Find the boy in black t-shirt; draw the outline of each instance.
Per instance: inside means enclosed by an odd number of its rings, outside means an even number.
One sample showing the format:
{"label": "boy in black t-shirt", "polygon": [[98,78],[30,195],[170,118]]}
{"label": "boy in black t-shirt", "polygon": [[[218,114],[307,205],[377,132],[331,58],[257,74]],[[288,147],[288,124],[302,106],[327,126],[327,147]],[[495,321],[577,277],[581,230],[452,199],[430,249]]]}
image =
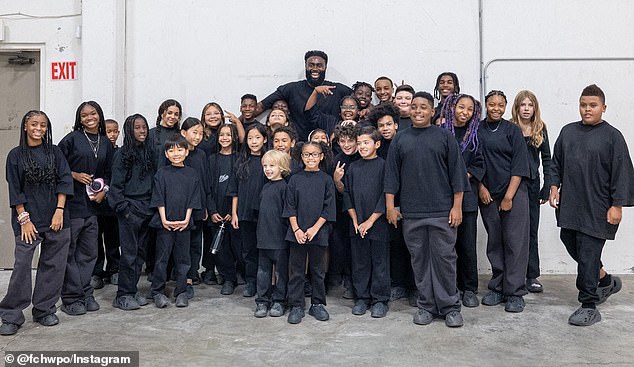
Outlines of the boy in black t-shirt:
{"label": "boy in black t-shirt", "polygon": [[179,134],[174,134],[165,141],[165,155],[172,165],[160,168],[155,176],[150,206],[158,209],[150,224],[153,228],[158,228],[156,242],[156,261],[153,274],[152,289],[152,296],[157,307],[162,308],[166,307],[169,302],[165,294],[165,285],[167,277],[167,264],[171,254],[173,256],[176,279],[176,286],[174,293],[177,307],[188,307],[188,300],[186,292],[187,273],[190,267],[189,247],[190,243],[190,230],[192,226],[192,210],[201,208],[200,184],[196,170],[183,164],[188,154],[188,142]]}
{"label": "boy in black t-shirt", "polygon": [[379,132],[373,127],[364,127],[357,130],[357,146],[362,159],[352,162],[348,169],[343,197],[344,207],[350,216],[352,224],[350,230],[352,274],[352,282],[356,301],[351,313],[358,315],[363,315],[371,304],[371,316],[377,318],[384,317],[388,310],[388,303],[390,296],[389,256],[389,235],[388,226],[384,216],[385,210],[385,196],[383,192],[384,160],[377,156],[377,150],[381,144]]}
{"label": "boy in black t-shirt", "polygon": [[582,120],[564,126],[554,146],[550,195],[549,200],[552,207],[556,208],[557,224],[561,228],[560,237],[569,254],[579,264],[576,285],[579,292],[578,299],[581,305],[568,319],[569,324],[580,326],[589,326],[601,320],[601,316],[596,306],[621,289],[621,280],[617,277],[606,274],[600,280],[601,266],[601,253],[606,240],[614,240],[622,215],[622,206],[634,206],[634,171],[626,142],[620,131],[601,118],[606,109],[604,92],[594,84],[583,89],[579,102],[579,110]]}

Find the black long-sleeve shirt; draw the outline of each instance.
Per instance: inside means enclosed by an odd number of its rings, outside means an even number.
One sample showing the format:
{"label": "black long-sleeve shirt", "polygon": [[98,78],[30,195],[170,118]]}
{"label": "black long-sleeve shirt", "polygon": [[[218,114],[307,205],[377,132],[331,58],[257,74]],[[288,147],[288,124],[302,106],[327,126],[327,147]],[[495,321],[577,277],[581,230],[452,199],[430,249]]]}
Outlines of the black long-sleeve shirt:
{"label": "black long-sleeve shirt", "polygon": [[[29,212],[31,221],[40,234],[47,232],[50,228],[51,222],[57,206],[57,194],[66,194],[68,203],[74,193],[71,172],[67,162],[61,150],[56,146],[52,146],[52,153],[54,157],[56,174],[54,182],[27,182],[25,178],[25,172],[22,160],[22,147],[12,148],[7,157],[6,164],[6,179],[8,184],[9,198],[9,204],[12,209],[12,217],[11,224],[15,236],[21,236],[21,227],[17,221],[17,212],[15,207],[21,203],[24,207],[25,211]],[[35,147],[28,147],[33,161],[43,169],[48,166],[47,155],[43,146],[39,145]],[[70,224],[70,213],[66,208],[63,212],[63,228],[68,228]]]}
{"label": "black long-sleeve shirt", "polygon": [[[472,176],[469,180],[471,191],[464,192],[462,207],[463,212],[476,212],[478,209],[478,186],[484,175],[485,171],[485,165],[481,150],[479,146],[475,151],[471,151],[472,147],[468,146],[462,153],[463,160],[467,169],[467,172]],[[462,142],[466,133],[468,126],[460,127],[454,127],[455,135],[458,143]]]}
{"label": "black long-sleeve shirt", "polygon": [[400,193],[401,201],[400,205],[403,218],[427,218],[448,216],[453,204],[454,193],[471,190],[467,180],[466,170],[456,138],[447,130],[432,125],[425,128],[412,127],[395,136],[390,147],[386,163],[384,183],[386,193],[395,194]]}
{"label": "black long-sleeve shirt", "polygon": [[604,121],[595,126],[585,125],[580,121],[564,126],[554,146],[551,176],[551,184],[560,188],[560,203],[557,212],[557,222],[559,227],[578,231],[594,237],[613,240],[619,226],[607,223],[607,211],[612,206],[634,206],[634,170],[626,142],[620,131]]}
{"label": "black long-sleeve shirt", "polygon": [[146,172],[142,178],[142,166],[141,162],[137,162],[128,169],[124,167],[122,151],[120,148],[114,155],[112,169],[112,175],[108,197],[108,202],[115,212],[124,216],[130,212],[142,216],[147,216],[153,213],[149,206],[152,193],[153,178],[156,172],[156,165],[153,170]]}
{"label": "black long-sleeve shirt", "polygon": [[288,248],[285,239],[289,225],[288,220],[283,217],[283,212],[286,200],[287,182],[283,179],[267,182],[262,189],[260,196],[260,201],[258,222],[257,229],[257,249],[271,249],[275,250]]}
{"label": "black long-sleeve shirt", "polygon": [[545,126],[542,132],[543,141],[539,148],[535,147],[531,144],[530,137],[525,137],[528,152],[530,177],[531,180],[539,180],[540,176],[539,174],[540,160],[541,157],[541,164],[543,165],[544,183],[540,192],[540,199],[548,200],[550,189],[551,154],[548,136]]}

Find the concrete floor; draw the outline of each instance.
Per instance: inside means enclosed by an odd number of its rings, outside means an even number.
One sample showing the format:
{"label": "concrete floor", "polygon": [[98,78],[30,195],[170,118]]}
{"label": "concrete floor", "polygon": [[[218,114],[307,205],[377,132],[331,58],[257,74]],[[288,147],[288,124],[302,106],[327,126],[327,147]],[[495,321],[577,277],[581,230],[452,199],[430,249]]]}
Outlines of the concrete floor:
{"label": "concrete floor", "polygon": [[[537,295],[531,294],[526,297],[526,310],[520,314],[505,313],[502,306],[463,309],[465,326],[458,329],[447,328],[442,320],[434,321],[431,325],[421,326],[411,323],[414,310],[405,299],[391,303],[388,315],[383,319],[372,319],[369,315],[355,316],[350,313],[352,301],[341,298],[341,288],[330,293],[328,299],[329,322],[319,322],[307,315],[299,326],[286,323],[286,317],[258,319],[253,317],[254,299],[241,297],[242,287],[238,287],[234,296],[224,297],[219,294],[219,286],[197,286],[196,295],[188,308],[178,309],[171,304],[167,309],[157,309],[151,304],[139,310],[127,312],[112,308],[111,302],[117,289],[110,284],[95,293],[102,307],[98,312],[74,317],[58,312],[61,321],[58,326],[46,328],[31,322],[30,310],[26,310],[27,321],[15,336],[0,337],[0,350],[139,350],[141,366],[296,366],[332,366],[336,365],[401,366],[427,365],[442,366],[568,366],[591,365],[634,366],[634,275],[623,275],[623,290],[599,307],[604,320],[586,329],[567,325],[567,317],[578,307],[573,275],[546,275],[541,278],[546,292]],[[10,271],[1,271],[0,276],[0,293],[5,294]],[[142,292],[149,290],[149,283],[143,278],[140,283]],[[480,296],[485,293],[486,276],[482,276]]]}

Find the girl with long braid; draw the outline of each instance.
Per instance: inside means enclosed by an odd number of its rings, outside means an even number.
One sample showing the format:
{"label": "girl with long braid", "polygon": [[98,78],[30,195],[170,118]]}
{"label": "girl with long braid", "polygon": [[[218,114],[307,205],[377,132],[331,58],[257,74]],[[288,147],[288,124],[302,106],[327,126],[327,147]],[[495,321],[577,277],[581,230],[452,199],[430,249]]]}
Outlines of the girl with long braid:
{"label": "girl with long braid", "polygon": [[[70,222],[68,213],[65,209],[66,198],[73,195],[73,187],[70,169],[60,149],[52,144],[51,124],[45,112],[33,110],[24,115],[20,128],[20,144],[9,152],[6,163],[6,169],[9,194],[9,201],[12,211],[12,225],[15,237],[15,260],[6,296],[0,303],[0,316],[2,320],[0,335],[13,335],[25,321],[22,311],[33,303],[32,313],[34,321],[44,326],[53,326],[58,324],[59,320],[55,314],[63,282],[70,239]],[[35,287],[32,291],[31,264],[37,245],[41,246],[35,282]]]}
{"label": "girl with long braid", "polygon": [[450,130],[458,142],[467,171],[471,190],[464,193],[462,207],[463,219],[457,231],[456,247],[457,259],[457,286],[461,294],[462,303],[466,307],[476,307],[480,304],[477,295],[478,289],[477,246],[478,186],[484,174],[484,161],[479,147],[478,136],[478,131],[481,108],[479,101],[467,94],[452,94],[446,98],[439,118],[442,122],[440,126]]}

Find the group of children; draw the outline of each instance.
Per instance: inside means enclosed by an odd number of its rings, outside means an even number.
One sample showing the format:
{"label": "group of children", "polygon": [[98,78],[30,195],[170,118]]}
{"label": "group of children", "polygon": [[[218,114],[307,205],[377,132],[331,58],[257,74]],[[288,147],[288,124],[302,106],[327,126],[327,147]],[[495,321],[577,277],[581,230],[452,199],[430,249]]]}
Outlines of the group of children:
{"label": "group of children", "polygon": [[[49,327],[58,323],[55,305],[61,295],[63,312],[73,316],[100,309],[92,293],[104,278],[119,287],[112,307],[132,311],[150,303],[137,287],[144,267],[152,284],[150,298],[159,309],[170,304],[165,284],[175,279],[173,294],[176,307],[187,307],[197,284],[222,284],[221,295],[231,295],[242,282],[244,297],[255,297],[255,317],[288,315],[288,323],[299,324],[305,314],[305,296],[310,296],[309,314],[321,322],[330,319],[325,307],[327,288],[346,286],[344,296],[355,299],[351,313],[381,318],[388,314],[389,302],[410,295],[410,303],[417,308],[413,323],[425,325],[440,317],[450,328],[464,325],[460,307],[479,306],[476,243],[478,210],[488,233],[487,254],[493,273],[482,305],[504,304],[507,312],[522,312],[526,292],[541,292],[537,238],[540,205],[549,200],[556,212],[565,248],[578,263],[579,308],[568,320],[573,325],[590,325],[601,319],[596,306],[621,289],[620,279],[601,270],[601,250],[606,239],[613,239],[621,217],[621,207],[634,205],[633,170],[623,135],[601,118],[606,105],[604,93],[594,85],[585,88],[580,99],[581,121],[565,126],[555,144],[553,158],[535,94],[522,90],[514,100],[511,122],[504,119],[507,101],[503,91],[492,91],[485,97],[486,115],[481,118],[482,106],[473,96],[461,94],[456,74],[443,72],[438,78],[434,96],[403,84],[395,89],[389,78],[379,77],[374,85],[357,81],[352,94],[341,99],[338,116],[319,108],[338,86],[317,84],[305,97],[302,118],[314,124],[305,141],[297,137],[287,100],[276,101],[264,125],[255,119],[259,104],[251,93],[242,97],[240,118],[214,103],[205,104],[200,119],[189,117],[180,124],[182,107],[175,99],[160,104],[155,128],[140,113],[127,117],[123,125],[123,145],[117,148],[118,124],[105,118],[97,102],[85,102],[78,106],[74,130],[53,146],[50,121],[43,111],[31,111],[22,118],[20,144],[7,157],[7,176],[16,242],[15,264],[6,297],[0,303],[1,335],[13,335],[24,322],[22,310],[32,303],[34,321]],[[30,263],[37,244],[42,246],[34,290],[31,296]],[[319,60],[321,53],[306,56],[307,78],[318,78]],[[99,238],[103,232],[107,268],[97,264]],[[539,163],[543,164],[544,184],[540,186]],[[380,103],[370,104],[373,91]]]}

